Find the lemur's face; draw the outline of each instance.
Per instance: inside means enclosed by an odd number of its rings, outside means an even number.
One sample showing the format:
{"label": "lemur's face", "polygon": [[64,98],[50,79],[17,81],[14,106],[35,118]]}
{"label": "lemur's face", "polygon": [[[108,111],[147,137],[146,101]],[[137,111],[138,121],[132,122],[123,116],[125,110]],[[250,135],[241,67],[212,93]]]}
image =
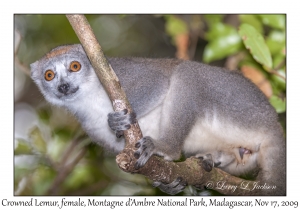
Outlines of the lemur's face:
{"label": "lemur's face", "polygon": [[47,100],[51,103],[58,105],[76,100],[81,95],[84,90],[88,88],[89,81],[95,78],[95,74],[87,57],[80,45],[71,45],[67,46],[61,46],[54,49],[47,54],[41,59],[32,64],[31,65],[31,76]]}

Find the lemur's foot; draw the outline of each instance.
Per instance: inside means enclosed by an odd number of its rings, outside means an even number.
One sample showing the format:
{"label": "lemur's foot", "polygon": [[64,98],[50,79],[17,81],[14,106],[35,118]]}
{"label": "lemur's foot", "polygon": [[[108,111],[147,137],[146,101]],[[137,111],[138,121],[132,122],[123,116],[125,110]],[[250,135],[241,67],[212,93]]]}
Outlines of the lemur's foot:
{"label": "lemur's foot", "polygon": [[136,148],[139,148],[135,151],[134,156],[137,160],[138,159],[135,165],[135,169],[138,169],[144,166],[150,157],[151,157],[155,150],[155,146],[154,146],[152,138],[148,136],[146,136],[139,140],[135,145]]}
{"label": "lemur's foot", "polygon": [[205,154],[207,155],[200,156],[196,156],[196,157],[201,159],[202,161],[203,159],[202,163],[202,167],[203,167],[205,171],[210,172],[214,166],[215,167],[216,167],[220,165],[222,163],[220,162],[214,163],[216,162],[214,162],[211,154]]}
{"label": "lemur's foot", "polygon": [[162,191],[168,194],[173,195],[177,194],[183,191],[187,185],[186,181],[185,181],[180,177],[179,177],[172,182],[168,184],[163,184],[162,182],[158,182],[158,181],[153,182],[153,187],[157,187]]}

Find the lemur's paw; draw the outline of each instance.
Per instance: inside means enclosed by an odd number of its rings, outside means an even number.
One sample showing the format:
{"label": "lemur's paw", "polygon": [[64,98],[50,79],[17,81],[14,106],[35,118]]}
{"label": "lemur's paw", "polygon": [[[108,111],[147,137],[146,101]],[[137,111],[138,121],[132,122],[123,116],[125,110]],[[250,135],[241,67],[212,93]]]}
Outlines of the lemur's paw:
{"label": "lemur's paw", "polygon": [[[203,167],[205,171],[210,172],[214,166],[214,164],[213,159],[211,154],[207,154],[203,156],[198,157],[203,160],[202,163],[202,167]],[[220,163],[216,163],[219,165],[220,165]]]}
{"label": "lemur's paw", "polygon": [[183,191],[187,185],[186,181],[185,181],[180,177],[177,178],[177,179],[172,182],[168,184],[163,184],[162,182],[154,181],[152,185],[153,187],[157,187],[162,191],[168,194],[173,195],[177,194]]}
{"label": "lemur's paw", "polygon": [[119,138],[123,135],[123,131],[126,130],[127,130],[131,127],[130,124],[132,124],[136,122],[136,114],[133,112],[128,114],[128,110],[126,109],[123,110],[119,112],[113,112],[108,114],[108,122],[109,126],[112,130],[116,132],[116,136]]}
{"label": "lemur's paw", "polygon": [[119,138],[121,138],[124,134],[125,133],[121,130],[114,132],[116,133],[116,137]]}
{"label": "lemur's paw", "polygon": [[135,165],[135,169],[138,169],[144,166],[150,157],[151,157],[155,150],[155,146],[154,146],[152,138],[148,136],[146,136],[139,140],[135,145],[136,148],[139,148],[135,151],[134,156],[137,160],[138,159]]}

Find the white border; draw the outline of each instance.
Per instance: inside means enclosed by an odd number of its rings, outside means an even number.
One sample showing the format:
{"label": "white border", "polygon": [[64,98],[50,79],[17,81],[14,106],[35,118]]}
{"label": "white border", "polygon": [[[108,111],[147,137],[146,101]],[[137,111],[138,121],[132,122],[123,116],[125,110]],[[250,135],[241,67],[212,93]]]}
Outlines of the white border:
{"label": "white border", "polygon": [[[288,186],[287,197],[265,197],[260,199],[271,201],[297,200],[300,187],[297,177],[299,176],[299,133],[296,131],[300,129],[299,116],[300,109],[299,96],[300,85],[299,68],[299,15],[299,7],[296,1],[263,0],[257,1],[248,1],[234,0],[226,1],[222,0],[214,1],[160,1],[156,0],[148,1],[110,1],[76,1],[65,0],[39,1],[27,0],[29,1],[6,1],[1,4],[0,22],[1,26],[1,89],[0,87],[1,105],[0,113],[1,119],[1,130],[0,163],[1,167],[0,190],[0,207],[2,210],[2,203],[3,199],[19,201],[24,200],[30,200],[30,197],[13,197],[13,102],[13,14],[18,13],[34,13],[38,14],[43,13],[113,13],[117,14],[122,13],[132,13],[137,14],[146,13],[150,14],[155,13],[161,14],[172,13],[225,13],[230,14],[234,13],[238,14],[243,13],[287,13],[287,113],[287,175],[287,180]],[[226,200],[254,200],[254,197],[226,197]],[[101,197],[101,199],[120,200],[128,201],[128,197]],[[40,200],[56,200],[60,201],[63,197],[36,197]],[[159,197],[149,197],[147,199],[156,201]],[[67,197],[68,200],[77,200],[77,197]],[[184,198],[167,197],[176,200],[181,200]],[[64,209],[72,209],[75,207],[64,207]],[[36,209],[41,207],[28,207],[31,209]],[[137,207],[124,207],[130,209]],[[141,200],[143,197],[135,197]],[[88,196],[82,199],[88,199]],[[95,207],[99,209],[104,207]]]}

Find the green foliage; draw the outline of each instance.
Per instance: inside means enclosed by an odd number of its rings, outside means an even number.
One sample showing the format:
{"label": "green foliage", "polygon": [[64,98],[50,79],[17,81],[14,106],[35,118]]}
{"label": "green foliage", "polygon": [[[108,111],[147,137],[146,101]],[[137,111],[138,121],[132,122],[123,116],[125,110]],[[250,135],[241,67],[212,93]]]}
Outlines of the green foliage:
{"label": "green foliage", "polygon": [[51,185],[53,181],[56,176],[56,172],[54,171],[52,167],[49,167],[41,165],[40,166],[36,168],[33,172],[32,176],[30,176],[32,185],[32,194],[35,195],[44,195],[47,191]]}
{"label": "green foliage", "polygon": [[247,65],[253,67],[264,74],[272,86],[273,96],[270,101],[277,111],[279,113],[284,112],[286,107],[281,104],[285,104],[286,81],[282,77],[286,77],[285,69],[286,47],[285,15],[239,15],[240,25],[236,28],[223,22],[223,16],[217,15],[206,15],[204,19],[208,27],[206,34],[207,45],[205,47],[203,57],[203,61],[208,63],[241,53],[244,53],[244,58],[239,61],[240,66]]}
{"label": "green foliage", "polygon": [[[52,187],[56,190],[55,194],[60,195],[69,195],[75,192],[81,195],[109,195],[110,193],[123,195],[134,194],[139,192],[144,195],[146,194],[150,195],[154,193],[154,189],[150,188],[146,188],[142,191],[140,186],[135,184],[127,185],[119,180],[127,180],[133,183],[138,182],[142,185],[146,185],[145,178],[139,175],[133,176],[120,171],[115,162],[115,157],[108,154],[104,156],[101,147],[91,142],[87,136],[79,134],[83,132],[76,127],[73,129],[69,127],[73,122],[67,121],[63,127],[59,127],[51,124],[58,110],[53,108],[50,112],[49,108],[43,107],[37,111],[39,114],[39,123],[30,130],[26,139],[16,139],[14,155],[15,155],[14,176],[14,186],[16,195],[48,195]],[[57,177],[64,177],[57,186],[53,184],[57,181]],[[120,187],[118,186],[122,186],[122,191],[118,192],[111,189]],[[77,157],[84,151],[84,155],[79,158]],[[94,187],[97,182],[99,187]],[[44,113],[52,113],[49,115]]]}
{"label": "green foliage", "polygon": [[254,59],[259,63],[263,65],[263,66],[266,70],[270,70],[272,67],[272,59],[269,48],[268,48],[262,35],[252,26],[248,24],[242,24],[240,27],[239,33],[242,38],[243,42],[245,46],[250,52]]}
{"label": "green foliage", "polygon": [[264,24],[273,28],[278,29],[284,30],[285,28],[286,19],[285,21],[285,15],[278,15],[280,14],[272,15],[268,14],[266,15],[258,15],[260,16],[263,23]]}
{"label": "green foliage", "polygon": [[272,30],[266,40],[266,43],[270,51],[273,56],[280,55],[282,59],[285,56],[283,52],[284,52],[285,48],[285,44],[286,40],[285,33],[284,31],[274,30]]}
{"label": "green foliage", "polygon": [[286,111],[286,103],[285,99],[283,102],[279,97],[275,96],[272,96],[270,99],[270,103],[274,106],[277,112],[278,113],[282,113]]}
{"label": "green foliage", "polygon": [[39,153],[45,153],[46,151],[47,150],[45,141],[42,136],[41,132],[38,127],[34,127],[30,133],[30,136],[33,148]]}
{"label": "green foliage", "polygon": [[262,33],[263,31],[263,25],[258,16],[256,15],[239,15],[239,16],[241,23],[245,23],[250,25],[254,27],[259,33]]}
{"label": "green foliage", "polygon": [[165,26],[166,34],[167,32],[169,36],[170,35],[174,43],[175,40],[175,37],[180,34],[183,34],[188,32],[188,27],[187,25],[182,19],[178,18],[174,15],[166,15],[164,16],[166,21]]}
{"label": "green foliage", "polygon": [[77,189],[83,186],[87,185],[92,184],[96,181],[93,177],[91,171],[93,171],[93,169],[91,165],[87,164],[78,164],[73,170],[71,174],[67,177],[64,183],[65,187],[69,189]]}
{"label": "green foliage", "polygon": [[219,23],[223,21],[223,19],[224,15],[220,14],[216,14],[210,15],[212,14],[208,14],[204,15],[204,17],[205,23],[206,21],[209,26],[216,24],[217,23]]}
{"label": "green foliage", "polygon": [[216,60],[224,58],[229,55],[231,55],[237,52],[241,49],[242,46],[240,37],[234,27],[221,23],[213,23],[215,24],[211,25],[210,29],[206,34],[206,38],[209,42],[208,43],[204,50],[204,52],[203,61],[208,63],[214,60]]}
{"label": "green foliage", "polygon": [[26,141],[21,139],[17,139],[16,143],[15,154],[16,155],[28,155],[32,154],[32,149],[30,145]]}
{"label": "green foliage", "polygon": [[43,122],[48,124],[49,122],[49,120],[51,116],[51,111],[47,109],[43,108],[39,110],[38,109],[38,113],[39,117]]}

